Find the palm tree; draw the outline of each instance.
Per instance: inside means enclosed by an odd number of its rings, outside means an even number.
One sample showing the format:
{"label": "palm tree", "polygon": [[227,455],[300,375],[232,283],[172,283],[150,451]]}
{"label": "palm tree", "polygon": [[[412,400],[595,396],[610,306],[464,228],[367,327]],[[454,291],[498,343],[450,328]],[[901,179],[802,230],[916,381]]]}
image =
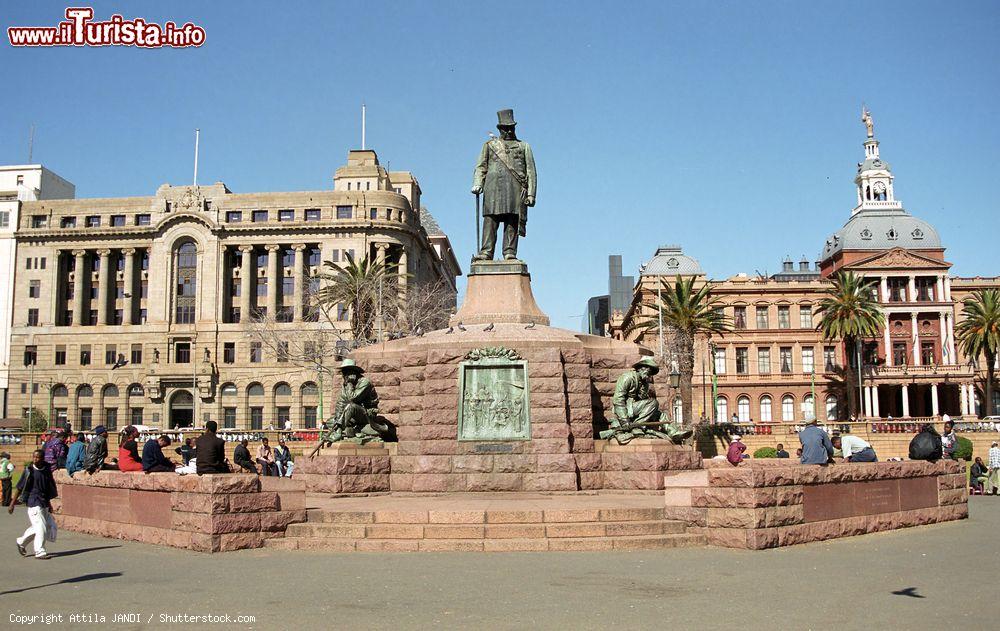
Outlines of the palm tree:
{"label": "palm tree", "polygon": [[693,420],[692,409],[692,382],[694,370],[694,343],[697,336],[723,335],[733,330],[730,319],[723,314],[721,303],[711,295],[713,284],[707,282],[698,289],[694,288],[694,278],[677,276],[672,287],[667,280],[661,279],[661,298],[640,304],[645,314],[637,318],[636,322],[625,334],[635,331],[649,332],[658,329],[662,316],[662,324],[670,339],[671,352],[676,357],[683,414],[683,418]]}
{"label": "palm tree", "polygon": [[[826,292],[825,298],[820,299],[816,313],[821,316],[817,329],[822,332],[825,340],[843,340],[845,349],[845,359],[862,339],[877,336],[885,325],[885,315],[872,291],[869,281],[849,271],[841,271],[832,277],[832,285]],[[854,414],[853,396],[848,394],[850,412]],[[851,382],[853,374],[847,370],[847,381]],[[859,398],[858,409],[862,405]]]}
{"label": "palm tree", "polygon": [[386,265],[370,261],[367,257],[357,261],[348,256],[347,264],[342,266],[330,261],[323,261],[323,270],[318,274],[319,286],[316,296],[317,307],[329,311],[336,309],[348,309],[348,316],[355,345],[364,345],[373,339],[380,308],[385,306],[385,297],[395,294],[396,274],[389,274]]}
{"label": "palm tree", "polygon": [[962,313],[964,318],[956,327],[956,335],[962,351],[970,361],[977,361],[981,354],[985,356],[987,374],[985,386],[986,415],[992,413],[993,400],[992,396],[996,358],[1000,349],[1000,290],[994,289],[977,290],[973,295],[964,299]]}

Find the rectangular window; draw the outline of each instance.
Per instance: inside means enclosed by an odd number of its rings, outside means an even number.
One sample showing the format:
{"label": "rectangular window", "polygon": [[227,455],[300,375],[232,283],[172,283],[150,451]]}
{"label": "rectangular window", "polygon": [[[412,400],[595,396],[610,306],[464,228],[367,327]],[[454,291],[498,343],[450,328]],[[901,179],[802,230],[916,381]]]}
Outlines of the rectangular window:
{"label": "rectangular window", "polygon": [[139,314],[139,324],[144,324],[147,322],[147,318],[148,310],[145,308],[141,308]]}
{"label": "rectangular window", "polygon": [[331,262],[335,263],[340,262],[340,251],[335,249],[331,253]]}
{"label": "rectangular window", "polygon": [[734,329],[747,329],[746,318],[746,306],[735,306],[734,309]]}
{"label": "rectangular window", "polygon": [[899,366],[907,364],[907,346],[905,342],[895,342],[892,344],[893,360],[894,365]]}
{"label": "rectangular window", "polygon": [[354,261],[355,253],[354,249],[345,249],[344,252],[344,257],[345,261]]}
{"label": "rectangular window", "polygon": [[716,348],[714,354],[714,366],[715,374],[726,374],[726,349],[722,348]]}
{"label": "rectangular window", "polygon": [[261,343],[259,342],[250,342],[250,357],[249,359],[251,363],[261,363],[262,356]]}
{"label": "rectangular window", "polygon": [[179,324],[193,324],[195,321],[195,307],[191,305],[184,306],[180,305],[176,307],[176,322]]}
{"label": "rectangular window", "polygon": [[287,222],[294,221],[294,210],[290,209],[279,210],[278,220],[282,222]]}
{"label": "rectangular window", "polygon": [[290,420],[290,408],[283,406],[276,408],[276,427],[281,428],[285,427],[286,422]]}
{"label": "rectangular window", "polygon": [[10,222],[9,215],[9,211],[0,211],[0,228],[9,228]]}
{"label": "rectangular window", "polygon": [[261,297],[267,297],[268,282],[268,278],[257,278],[257,285],[256,296]]}
{"label": "rectangular window", "polygon": [[142,344],[132,344],[130,351],[130,360],[133,365],[141,365],[143,360]]}
{"label": "rectangular window", "polygon": [[123,299],[125,296],[125,290],[124,281],[117,281],[115,288],[115,299]]}
{"label": "rectangular window", "polygon": [[790,306],[784,306],[778,305],[778,329],[790,329]]}
{"label": "rectangular window", "polygon": [[47,217],[44,215],[33,215],[31,219],[31,228],[45,228],[47,225]]}
{"label": "rectangular window", "polygon": [[294,314],[292,306],[280,306],[275,315],[276,320],[279,322],[292,322]]}
{"label": "rectangular window", "polygon": [[97,325],[98,321],[98,311],[95,309],[90,309],[88,317],[88,324],[92,326]]}
{"label": "rectangular window", "polygon": [[236,411],[237,411],[235,407],[227,407],[223,409],[223,428],[228,429],[236,429]]}
{"label": "rectangular window", "polygon": [[349,313],[349,309],[342,303],[337,303],[337,320],[342,322],[348,320]]}
{"label": "rectangular window", "polygon": [[317,425],[317,406],[303,406],[303,421],[305,429],[315,429]]}
{"label": "rectangular window", "polygon": [[112,215],[110,218],[110,225],[113,227],[124,227],[126,224],[126,219],[125,215]]}
{"label": "rectangular window", "polygon": [[37,365],[37,346],[33,345],[29,345],[24,347],[23,364],[24,366]]}
{"label": "rectangular window", "polygon": [[252,213],[252,220],[254,223],[265,222],[268,220],[268,210],[254,210]]}
{"label": "rectangular window", "polygon": [[116,345],[112,344],[106,344],[105,347],[105,365],[111,365],[115,364],[117,357],[117,352]]}
{"label": "rectangular window", "polygon": [[39,316],[39,310],[36,308],[29,308],[27,316],[27,326],[33,327],[38,326]]}
{"label": "rectangular window", "polygon": [[225,217],[227,223],[240,223],[242,220],[242,211],[227,211]]}
{"label": "rectangular window", "polygon": [[348,205],[338,205],[336,208],[336,219],[351,219],[353,216],[353,207]]}
{"label": "rectangular window", "polygon": [[295,281],[294,277],[282,277],[282,296],[290,296],[294,295],[294,289]]}
{"label": "rectangular window", "polygon": [[92,429],[92,408],[79,408],[78,412],[80,424],[80,429],[84,430],[88,430]]}
{"label": "rectangular window", "polygon": [[761,374],[771,374],[771,357],[769,348],[758,348],[758,372]]}
{"label": "rectangular window", "polygon": [[151,224],[151,215],[147,213],[143,213],[135,215],[135,226],[147,226]]}
{"label": "rectangular window", "polygon": [[29,283],[29,298],[40,298],[40,290],[41,280],[30,280]]}
{"label": "rectangular window", "polygon": [[241,308],[237,306],[234,306],[229,308],[229,323],[239,323],[241,320]]}
{"label": "rectangular window", "polygon": [[60,223],[60,228],[76,228],[76,217],[62,217]]}
{"label": "rectangular window", "polygon": [[836,368],[836,348],[833,346],[825,346],[823,351],[824,355],[824,368],[826,372],[833,372]]}
{"label": "rectangular window", "polygon": [[46,269],[46,257],[41,257],[40,261],[40,265],[39,269],[43,269],[42,270]]}
{"label": "rectangular window", "polygon": [[783,374],[790,374],[792,371],[792,347],[781,347],[779,350],[780,369]]}
{"label": "rectangular window", "polygon": [[936,365],[935,346],[934,342],[921,342],[921,364],[927,366]]}
{"label": "rectangular window", "polygon": [[305,221],[320,221],[321,217],[320,209],[305,209],[304,214]]}
{"label": "rectangular window", "polygon": [[27,270],[31,270],[33,265],[33,259],[29,257],[29,258],[26,259],[26,263],[25,267]]}
{"label": "rectangular window", "polygon": [[55,350],[54,361],[55,365],[66,365],[66,349],[65,345],[56,345]]}
{"label": "rectangular window", "polygon": [[811,306],[805,305],[799,307],[800,319],[800,328],[805,329],[813,329],[813,324],[812,311]]}
{"label": "rectangular window", "polygon": [[191,350],[190,343],[175,343],[175,363],[190,363],[191,359]]}
{"label": "rectangular window", "polygon": [[236,359],[236,353],[235,342],[224,342],[223,358],[223,362],[227,364],[231,364],[235,363]]}
{"label": "rectangular window", "polygon": [[80,352],[80,365],[82,366],[91,365],[91,349],[90,345],[81,345]]}
{"label": "rectangular window", "polygon": [[149,269],[149,251],[144,249],[141,253],[140,258],[140,268],[145,271]]}
{"label": "rectangular window", "polygon": [[906,301],[906,287],[909,281],[905,278],[888,278],[887,283],[889,291],[889,302],[902,302]]}
{"label": "rectangular window", "polygon": [[118,408],[105,408],[105,420],[104,424],[109,431],[113,431],[117,429]]}
{"label": "rectangular window", "polygon": [[370,219],[375,221],[378,217],[378,213],[377,208],[370,208],[370,213],[369,211]]}
{"label": "rectangular window", "polygon": [[769,329],[768,307],[764,306],[758,306],[756,309],[756,329]]}
{"label": "rectangular window", "polygon": [[263,407],[250,407],[250,419],[251,425],[250,429],[255,430],[259,430],[263,428]]}
{"label": "rectangular window", "polygon": [[802,356],[802,372],[805,374],[810,374],[814,372],[814,348],[802,348],[801,352]]}
{"label": "rectangular window", "polygon": [[130,424],[135,425],[143,425],[143,408],[140,407],[136,408],[130,408]]}
{"label": "rectangular window", "polygon": [[307,265],[312,266],[319,266],[321,263],[321,250],[314,247],[307,250],[308,256]]}
{"label": "rectangular window", "polygon": [[749,353],[749,349],[745,347],[738,347],[736,350],[736,370],[737,374],[749,374],[749,361],[748,357]]}
{"label": "rectangular window", "polygon": [[144,299],[148,298],[148,281],[144,280],[140,284],[140,299]]}
{"label": "rectangular window", "polygon": [[279,341],[278,346],[276,350],[276,356],[277,362],[281,363],[285,363],[288,361],[289,351],[289,343],[286,341]]}
{"label": "rectangular window", "polygon": [[96,227],[100,227],[101,223],[101,216],[87,216],[85,220],[86,227],[91,228]]}
{"label": "rectangular window", "polygon": [[73,324],[73,314],[72,310],[65,310],[63,313],[63,319],[64,325],[69,326]]}

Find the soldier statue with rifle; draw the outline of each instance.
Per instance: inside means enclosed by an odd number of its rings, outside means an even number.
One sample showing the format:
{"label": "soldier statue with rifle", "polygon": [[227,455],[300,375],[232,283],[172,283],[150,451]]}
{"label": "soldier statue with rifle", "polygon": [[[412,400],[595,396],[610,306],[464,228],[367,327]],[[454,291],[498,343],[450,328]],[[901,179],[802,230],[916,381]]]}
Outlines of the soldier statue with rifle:
{"label": "soldier statue with rifle", "polygon": [[324,447],[336,442],[349,441],[363,444],[370,441],[381,441],[389,428],[388,424],[378,418],[379,397],[372,383],[364,374],[364,370],[351,359],[344,359],[339,368],[343,382],[342,390],[338,398],[334,414],[324,424],[319,444],[310,454],[310,458],[314,456]]}
{"label": "soldier statue with rifle", "polygon": [[649,392],[653,377],[660,369],[653,359],[646,357],[634,364],[631,370],[621,375],[617,381],[612,403],[614,417],[609,422],[609,429],[600,432],[600,438],[605,439],[613,438],[620,444],[625,444],[635,438],[654,438],[669,439],[678,444],[693,434],[692,430],[682,430],[674,424],[668,422],[661,414],[657,399]]}

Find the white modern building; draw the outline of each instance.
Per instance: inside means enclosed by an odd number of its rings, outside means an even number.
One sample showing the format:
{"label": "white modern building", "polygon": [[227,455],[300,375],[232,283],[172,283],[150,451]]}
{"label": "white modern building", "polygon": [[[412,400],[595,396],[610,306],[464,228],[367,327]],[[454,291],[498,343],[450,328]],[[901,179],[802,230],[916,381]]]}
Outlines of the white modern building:
{"label": "white modern building", "polygon": [[75,186],[50,170],[39,164],[0,166],[0,419],[8,416],[8,400],[11,328],[13,312],[13,302],[16,270],[16,243],[14,235],[18,222],[19,202],[52,199],[70,199],[75,197]]}

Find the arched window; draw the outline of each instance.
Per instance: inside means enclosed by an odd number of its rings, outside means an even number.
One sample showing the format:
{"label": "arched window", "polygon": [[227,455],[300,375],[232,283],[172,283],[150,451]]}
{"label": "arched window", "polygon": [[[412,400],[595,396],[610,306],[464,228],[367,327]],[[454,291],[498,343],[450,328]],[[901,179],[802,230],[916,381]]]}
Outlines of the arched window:
{"label": "arched window", "polygon": [[738,398],[737,405],[737,409],[738,417],[741,423],[750,423],[750,397],[743,395]]}
{"label": "arched window", "polygon": [[103,398],[115,398],[119,396],[119,391],[117,387],[112,384],[108,384],[103,388],[102,393]]}
{"label": "arched window", "polygon": [[318,390],[317,385],[313,382],[307,382],[301,385],[300,389],[302,397],[314,396],[318,396]]}
{"label": "arched window", "polygon": [[53,386],[51,390],[51,396],[55,398],[60,398],[68,396],[68,390],[65,385],[59,384],[60,385]]}
{"label": "arched window", "polygon": [[832,395],[828,395],[825,402],[826,412],[826,419],[831,421],[838,420],[839,413],[838,410],[838,400],[836,396]]}
{"label": "arched window", "polygon": [[726,397],[722,396],[718,396],[716,402],[716,422],[722,423],[728,421],[728,403]]}
{"label": "arched window", "polygon": [[794,398],[790,395],[785,395],[782,399],[782,420],[785,422],[790,422],[795,420],[794,409]]}
{"label": "arched window", "polygon": [[77,392],[77,397],[93,397],[93,390],[91,386],[86,384],[78,387]]}
{"label": "arched window", "polygon": [[675,397],[673,407],[673,421],[677,423],[683,423],[683,403],[681,397],[677,396],[679,397]]}
{"label": "arched window", "polygon": [[175,296],[175,322],[181,324],[193,324],[195,320],[197,267],[197,248],[194,242],[186,241],[179,246],[176,251]]}
{"label": "arched window", "polygon": [[255,396],[264,396],[265,393],[264,388],[261,384],[255,383],[248,386],[247,391],[248,396],[254,397]]}
{"label": "arched window", "polygon": [[275,396],[291,396],[292,392],[289,384],[283,382],[278,384],[274,388],[274,392]]}
{"label": "arched window", "polygon": [[772,398],[768,395],[763,395],[760,400],[760,418],[761,422],[772,422]]}
{"label": "arched window", "polygon": [[128,388],[127,393],[129,397],[140,397],[144,396],[144,389],[142,385],[137,383],[132,383]]}
{"label": "arched window", "polygon": [[814,398],[810,393],[802,399],[801,409],[804,420],[812,420],[816,418],[815,413],[815,403]]}
{"label": "arched window", "polygon": [[232,383],[227,383],[222,386],[220,390],[222,396],[235,396],[239,393],[236,385]]}

